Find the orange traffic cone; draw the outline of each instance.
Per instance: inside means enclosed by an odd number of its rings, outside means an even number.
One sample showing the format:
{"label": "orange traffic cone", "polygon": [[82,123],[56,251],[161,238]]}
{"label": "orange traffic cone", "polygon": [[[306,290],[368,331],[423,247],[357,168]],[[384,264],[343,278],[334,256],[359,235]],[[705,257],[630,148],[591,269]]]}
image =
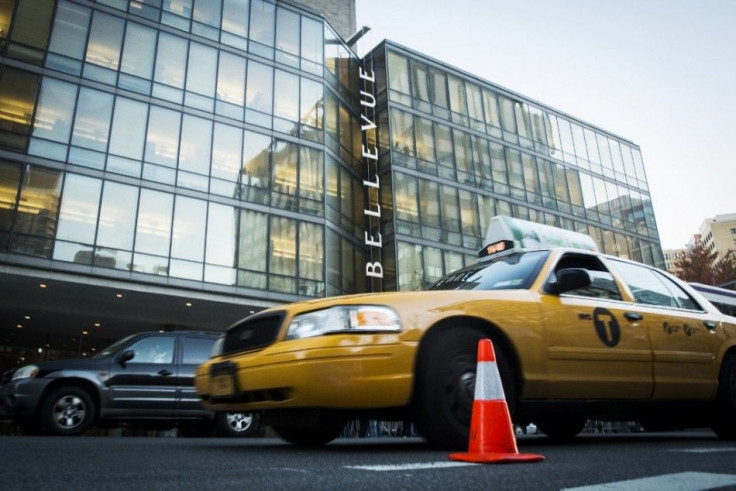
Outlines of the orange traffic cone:
{"label": "orange traffic cone", "polygon": [[481,339],[478,346],[478,362],[476,376],[474,399],[471,422],[468,453],[454,453],[449,455],[450,460],[480,463],[509,462],[530,462],[544,460],[544,456],[535,454],[519,454],[517,447],[514,432],[499,373],[492,344],[490,339]]}

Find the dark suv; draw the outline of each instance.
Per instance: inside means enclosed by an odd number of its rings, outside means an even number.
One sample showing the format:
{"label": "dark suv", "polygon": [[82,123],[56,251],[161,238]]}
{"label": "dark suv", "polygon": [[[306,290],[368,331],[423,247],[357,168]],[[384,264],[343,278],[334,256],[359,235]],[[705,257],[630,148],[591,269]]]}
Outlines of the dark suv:
{"label": "dark suv", "polygon": [[91,358],[53,361],[27,365],[7,372],[3,375],[0,390],[0,414],[13,417],[25,432],[33,434],[46,433],[61,435],[81,435],[94,424],[103,427],[115,427],[121,423],[137,422],[148,428],[165,429],[176,426],[183,436],[211,435],[215,429],[224,436],[248,436],[258,431],[258,415],[247,413],[214,413],[204,409],[193,385],[193,378],[196,367],[208,359],[212,346],[221,333],[210,332],[176,331],[172,332],[149,332],[134,334],[118,341]]}

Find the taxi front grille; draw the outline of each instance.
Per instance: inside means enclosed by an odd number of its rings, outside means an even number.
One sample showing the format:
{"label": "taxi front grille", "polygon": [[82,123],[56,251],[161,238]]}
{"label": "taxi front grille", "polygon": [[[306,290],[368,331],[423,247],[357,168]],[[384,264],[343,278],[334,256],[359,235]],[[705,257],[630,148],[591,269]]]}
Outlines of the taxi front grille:
{"label": "taxi front grille", "polygon": [[258,316],[247,318],[227,331],[224,342],[223,351],[225,355],[237,352],[250,351],[263,348],[274,343],[277,339],[283,320],[283,315],[278,315]]}

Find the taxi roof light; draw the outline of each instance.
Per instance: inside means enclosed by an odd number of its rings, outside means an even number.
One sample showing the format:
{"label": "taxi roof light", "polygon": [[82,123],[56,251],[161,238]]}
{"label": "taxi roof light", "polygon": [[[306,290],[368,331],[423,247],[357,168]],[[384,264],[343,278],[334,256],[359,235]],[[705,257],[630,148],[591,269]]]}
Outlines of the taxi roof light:
{"label": "taxi roof light", "polygon": [[491,217],[487,230],[485,241],[486,246],[478,252],[478,257],[482,258],[503,253],[507,253],[517,249],[531,250],[555,247],[563,247],[594,251],[599,250],[594,240],[586,234],[501,215]]}

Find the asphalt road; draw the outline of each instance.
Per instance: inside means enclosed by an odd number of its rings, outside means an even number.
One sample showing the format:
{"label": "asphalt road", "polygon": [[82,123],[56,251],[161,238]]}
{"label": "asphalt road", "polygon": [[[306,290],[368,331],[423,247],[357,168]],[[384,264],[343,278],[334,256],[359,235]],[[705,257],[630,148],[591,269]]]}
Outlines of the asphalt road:
{"label": "asphalt road", "polygon": [[546,460],[538,463],[492,464],[463,464],[449,461],[447,452],[430,449],[419,438],[388,438],[340,439],[321,449],[306,450],[293,447],[275,438],[255,439],[210,439],[131,437],[36,437],[14,436],[0,437],[0,490],[41,489],[47,490],[92,489],[348,489],[352,490],[383,489],[431,490],[436,489],[567,489],[591,486],[595,489],[643,489],[690,490],[719,488],[736,490],[736,442],[719,441],[711,432],[678,432],[674,433],[587,434],[565,444],[554,443],[542,436],[523,436],[518,439],[519,452],[543,454]]}

